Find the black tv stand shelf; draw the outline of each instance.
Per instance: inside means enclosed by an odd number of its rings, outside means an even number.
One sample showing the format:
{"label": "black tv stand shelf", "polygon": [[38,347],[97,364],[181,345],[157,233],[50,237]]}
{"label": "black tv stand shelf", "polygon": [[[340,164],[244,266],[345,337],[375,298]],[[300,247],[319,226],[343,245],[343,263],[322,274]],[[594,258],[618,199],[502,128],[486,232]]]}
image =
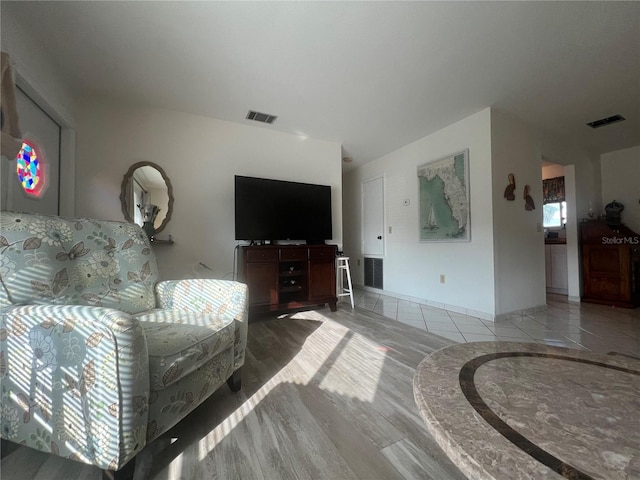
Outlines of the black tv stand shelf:
{"label": "black tv stand shelf", "polygon": [[239,280],[247,284],[249,288],[249,313],[283,311],[328,303],[332,311],[337,309],[335,260],[337,249],[335,245],[252,245],[241,247],[238,266]]}

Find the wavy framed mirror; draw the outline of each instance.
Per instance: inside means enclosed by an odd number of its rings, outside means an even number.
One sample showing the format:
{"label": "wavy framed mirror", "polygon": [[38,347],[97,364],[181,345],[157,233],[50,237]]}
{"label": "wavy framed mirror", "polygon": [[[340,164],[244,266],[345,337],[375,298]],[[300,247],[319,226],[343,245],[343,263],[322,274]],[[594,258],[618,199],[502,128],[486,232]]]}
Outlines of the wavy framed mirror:
{"label": "wavy framed mirror", "polygon": [[163,230],[171,219],[174,200],[171,182],[163,169],[155,163],[147,161],[141,161],[132,165],[123,177],[120,196],[122,212],[127,221],[143,226],[144,221],[143,217],[145,209],[152,205],[156,206],[159,210],[153,224],[155,234]]}

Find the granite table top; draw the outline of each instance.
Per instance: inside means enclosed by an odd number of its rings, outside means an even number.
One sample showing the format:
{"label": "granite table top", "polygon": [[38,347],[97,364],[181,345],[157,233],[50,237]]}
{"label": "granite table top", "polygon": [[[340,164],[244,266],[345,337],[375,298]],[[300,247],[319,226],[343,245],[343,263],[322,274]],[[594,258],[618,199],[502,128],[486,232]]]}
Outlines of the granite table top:
{"label": "granite table top", "polygon": [[604,355],[578,350],[527,343],[497,342],[479,342],[455,345],[441,349],[426,357],[417,368],[414,378],[414,395],[422,417],[439,444],[465,475],[472,479],[612,479],[640,479],[640,360],[620,355]]}

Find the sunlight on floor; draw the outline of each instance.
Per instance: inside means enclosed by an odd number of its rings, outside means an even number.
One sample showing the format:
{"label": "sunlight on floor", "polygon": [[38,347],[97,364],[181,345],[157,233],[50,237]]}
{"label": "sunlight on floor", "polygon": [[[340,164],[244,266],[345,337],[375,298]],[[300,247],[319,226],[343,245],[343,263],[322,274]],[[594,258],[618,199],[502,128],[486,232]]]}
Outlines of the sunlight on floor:
{"label": "sunlight on floor", "polygon": [[199,453],[198,458],[201,462],[234,428],[248,417],[255,408],[270,392],[284,381],[288,381],[292,380],[279,372],[266,383],[253,395],[221,423],[200,440],[198,445]]}
{"label": "sunlight on floor", "polygon": [[[354,333],[348,328],[328,318],[316,311],[307,311],[294,314],[289,318],[297,320],[312,320],[325,322],[321,328],[326,327],[322,336],[324,340],[320,348],[307,349],[303,348],[294,358],[226,419],[199,441],[197,458],[201,461],[241,423],[246,420],[270,392],[285,382],[306,385],[311,382],[318,382],[321,389],[329,391],[364,402],[373,402],[376,394],[380,377],[386,357],[387,348]],[[292,363],[304,364],[304,380],[286,371]],[[344,365],[354,366],[350,371],[345,371]],[[362,355],[362,344],[367,344],[364,349],[367,353]],[[292,370],[299,370],[301,365],[296,365]],[[358,384],[357,391],[352,385]]]}
{"label": "sunlight on floor", "polygon": [[[348,397],[351,397],[363,402],[372,402],[376,394],[380,377],[386,357],[386,348],[354,332],[347,327],[327,318],[317,311],[295,313],[291,318],[296,319],[311,319],[324,321],[326,326],[332,326],[323,330],[323,338],[331,340],[330,348],[324,348],[327,344],[323,346],[322,351],[331,351],[329,355],[322,358],[321,366],[317,369],[313,380],[318,382],[320,388]],[[315,355],[313,359],[317,362],[320,358],[320,352],[309,352]],[[335,368],[340,365],[349,365],[353,367],[348,371],[343,368]],[[353,387],[354,383],[358,383],[358,395]]]}
{"label": "sunlight on floor", "polygon": [[[351,397],[363,402],[373,402],[377,391],[381,373],[387,356],[379,345],[353,333],[346,343],[337,352],[337,356],[333,360],[332,365],[321,380],[319,386],[324,390],[330,391],[346,397]],[[353,367],[346,371],[343,365],[349,365]],[[357,394],[352,385],[358,384]],[[334,365],[342,366],[334,369]]]}
{"label": "sunlight on floor", "polygon": [[183,457],[184,453],[180,453],[168,466],[167,477],[169,479],[179,479],[183,478],[184,473],[183,468]]}

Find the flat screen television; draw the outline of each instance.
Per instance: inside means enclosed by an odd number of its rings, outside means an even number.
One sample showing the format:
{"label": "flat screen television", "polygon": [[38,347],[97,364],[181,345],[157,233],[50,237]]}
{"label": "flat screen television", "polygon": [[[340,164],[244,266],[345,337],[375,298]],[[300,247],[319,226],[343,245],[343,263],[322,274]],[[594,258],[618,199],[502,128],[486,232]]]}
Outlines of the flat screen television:
{"label": "flat screen television", "polygon": [[332,238],[331,186],[241,176],[235,176],[235,240],[258,241],[303,240],[311,244],[320,244]]}

